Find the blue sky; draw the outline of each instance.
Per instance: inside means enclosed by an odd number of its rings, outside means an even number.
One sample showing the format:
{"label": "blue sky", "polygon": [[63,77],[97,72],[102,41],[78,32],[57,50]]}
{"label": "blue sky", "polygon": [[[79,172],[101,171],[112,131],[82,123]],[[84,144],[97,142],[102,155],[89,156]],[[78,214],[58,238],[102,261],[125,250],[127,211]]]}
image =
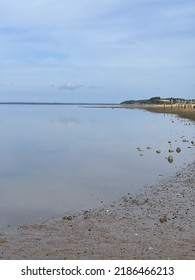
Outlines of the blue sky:
{"label": "blue sky", "polygon": [[118,102],[128,99],[148,98],[152,96],[195,98],[195,1],[183,0],[59,0],[0,0],[0,100],[58,100],[66,102]]}

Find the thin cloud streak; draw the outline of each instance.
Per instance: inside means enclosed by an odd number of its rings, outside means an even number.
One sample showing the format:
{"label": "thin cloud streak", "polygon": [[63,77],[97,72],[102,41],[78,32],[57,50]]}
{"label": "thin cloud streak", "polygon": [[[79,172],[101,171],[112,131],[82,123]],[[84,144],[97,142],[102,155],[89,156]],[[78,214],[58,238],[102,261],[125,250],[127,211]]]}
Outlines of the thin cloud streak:
{"label": "thin cloud streak", "polygon": [[76,90],[82,87],[83,86],[75,83],[68,82],[70,83],[63,84],[65,85],[61,85],[57,88],[60,90],[72,90],[70,91]]}

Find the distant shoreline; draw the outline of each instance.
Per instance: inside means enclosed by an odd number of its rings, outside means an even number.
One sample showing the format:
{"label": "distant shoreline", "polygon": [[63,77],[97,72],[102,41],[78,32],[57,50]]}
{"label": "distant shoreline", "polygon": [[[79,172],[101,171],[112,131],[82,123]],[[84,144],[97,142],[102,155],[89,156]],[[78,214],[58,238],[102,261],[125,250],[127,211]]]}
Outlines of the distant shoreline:
{"label": "distant shoreline", "polygon": [[184,118],[195,121],[195,110],[194,106],[188,104],[186,105],[182,105],[174,104],[172,105],[168,104],[162,105],[164,104],[135,104],[137,103],[131,104],[107,103],[86,103],[82,102],[78,103],[54,102],[9,102],[5,101],[7,102],[0,102],[0,106],[3,105],[23,105],[30,106],[28,105],[37,106],[68,106],[80,106],[84,108],[99,108],[124,109],[143,109],[149,111],[149,112],[160,113],[175,114],[182,118]]}
{"label": "distant shoreline", "polygon": [[122,109],[142,109],[150,112],[157,113],[175,114],[182,118],[185,118],[190,120],[195,121],[195,109],[193,106],[189,105],[180,105],[180,106],[177,104],[169,105],[171,104],[162,105],[164,104],[112,104],[102,104],[98,105],[88,104],[89,105],[85,105],[82,107],[89,108],[101,108]]}
{"label": "distant shoreline", "polygon": [[103,105],[104,107],[104,105],[113,106],[118,105],[115,103],[82,103],[84,102],[78,103],[60,102],[11,102],[13,101],[7,102],[7,101],[5,102],[0,102],[0,105],[63,105],[61,106],[70,105],[75,105],[80,106],[80,105],[82,106],[87,105],[85,106],[89,105],[90,107],[90,105],[99,106]]}

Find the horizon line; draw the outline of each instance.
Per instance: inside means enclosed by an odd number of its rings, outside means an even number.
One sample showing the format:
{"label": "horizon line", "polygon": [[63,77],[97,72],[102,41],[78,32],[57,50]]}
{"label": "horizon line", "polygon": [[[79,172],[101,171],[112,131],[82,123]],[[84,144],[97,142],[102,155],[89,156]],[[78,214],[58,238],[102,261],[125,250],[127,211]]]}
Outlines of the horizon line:
{"label": "horizon line", "polygon": [[0,101],[0,105],[117,105],[120,103],[115,103],[99,102],[34,102],[18,101],[2,101],[1,103]]}

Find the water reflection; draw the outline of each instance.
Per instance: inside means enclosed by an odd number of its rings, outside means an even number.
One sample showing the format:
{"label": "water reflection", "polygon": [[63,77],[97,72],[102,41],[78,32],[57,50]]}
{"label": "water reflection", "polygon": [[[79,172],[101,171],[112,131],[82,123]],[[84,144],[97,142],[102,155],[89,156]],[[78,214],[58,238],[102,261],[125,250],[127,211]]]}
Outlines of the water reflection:
{"label": "water reflection", "polygon": [[[72,211],[96,207],[113,200],[128,192],[134,192],[152,183],[161,175],[171,174],[178,168],[183,167],[185,163],[192,162],[194,157],[194,149],[188,149],[189,143],[181,141],[183,136],[190,141],[194,141],[194,126],[190,126],[175,117],[166,116],[135,110],[90,109],[73,106],[60,107],[56,106],[31,106],[26,107],[2,106],[0,113],[0,127],[1,131],[0,146],[0,228],[10,225],[15,225],[58,216]],[[168,149],[172,148],[181,147],[181,153],[174,152],[174,159],[171,165],[165,158],[169,156]],[[159,155],[154,151],[160,150]],[[138,154],[142,152],[142,158]]]}

